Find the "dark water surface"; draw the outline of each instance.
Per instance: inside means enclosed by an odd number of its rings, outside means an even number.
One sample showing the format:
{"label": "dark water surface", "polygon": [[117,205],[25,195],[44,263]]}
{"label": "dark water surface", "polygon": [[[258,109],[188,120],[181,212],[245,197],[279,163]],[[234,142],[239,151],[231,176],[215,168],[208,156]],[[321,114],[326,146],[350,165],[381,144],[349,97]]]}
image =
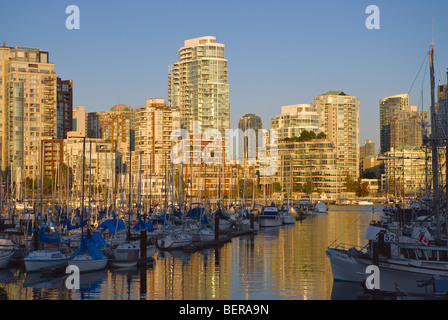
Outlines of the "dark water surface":
{"label": "dark water surface", "polygon": [[27,274],[24,270],[18,269],[0,270],[0,299],[19,300],[314,300],[355,299],[361,286],[356,284],[334,283],[328,258],[325,253],[327,247],[335,241],[359,246],[366,244],[365,235],[369,223],[373,218],[378,219],[382,212],[382,206],[331,206],[328,213],[309,217],[295,224],[271,228],[261,228],[255,236],[240,236],[216,249],[212,248],[190,253],[181,251],[171,252],[157,252],[154,257],[156,262],[145,271],[136,268],[124,269],[109,268],[102,271],[82,274],[80,280],[80,289],[67,289],[65,284],[66,276],[55,278],[42,278],[40,273]]}

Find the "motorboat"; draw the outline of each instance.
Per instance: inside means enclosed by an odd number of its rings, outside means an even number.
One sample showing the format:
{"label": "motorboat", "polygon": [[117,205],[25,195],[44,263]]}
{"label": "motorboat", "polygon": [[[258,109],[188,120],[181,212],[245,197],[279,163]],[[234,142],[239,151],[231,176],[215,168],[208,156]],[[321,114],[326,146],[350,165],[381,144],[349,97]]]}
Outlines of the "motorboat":
{"label": "motorboat", "polygon": [[278,208],[273,204],[269,206],[264,207],[262,212],[261,213],[258,218],[259,226],[262,227],[273,227],[282,225],[282,221]]}
{"label": "motorboat", "polygon": [[367,200],[362,200],[358,202],[358,205],[373,205],[375,204],[371,201]]}

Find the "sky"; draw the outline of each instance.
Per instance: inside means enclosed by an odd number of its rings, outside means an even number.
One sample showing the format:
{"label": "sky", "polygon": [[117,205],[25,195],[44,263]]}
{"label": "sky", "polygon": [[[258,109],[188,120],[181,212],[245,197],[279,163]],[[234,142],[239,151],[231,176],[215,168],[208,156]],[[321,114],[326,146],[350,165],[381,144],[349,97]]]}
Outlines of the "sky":
{"label": "sky", "polygon": [[[19,46],[36,47],[48,52],[59,78],[74,80],[74,106],[83,105],[88,112],[109,110],[111,106],[121,103],[136,107],[145,105],[146,98],[168,98],[168,65],[177,61],[177,54],[185,40],[202,36],[216,36],[218,42],[225,44],[228,63],[232,128],[237,128],[239,118],[248,113],[257,113],[262,119],[264,128],[269,128],[271,119],[281,112],[281,106],[313,102],[314,97],[329,91],[343,91],[360,99],[360,146],[369,138],[379,147],[379,100],[387,96],[405,93],[410,93],[410,104],[418,106],[418,111],[429,111],[430,103],[428,52],[434,37],[436,85],[445,84],[448,65],[448,1],[444,0],[305,0],[282,0],[272,1],[256,0],[158,1],[146,0],[110,1],[52,0],[43,1],[20,0],[1,3],[0,40],[12,47]],[[80,29],[66,29],[66,19],[71,15],[65,11],[70,4],[79,7]],[[379,29],[367,29],[366,22],[373,13],[365,11],[371,4],[379,8]]]}

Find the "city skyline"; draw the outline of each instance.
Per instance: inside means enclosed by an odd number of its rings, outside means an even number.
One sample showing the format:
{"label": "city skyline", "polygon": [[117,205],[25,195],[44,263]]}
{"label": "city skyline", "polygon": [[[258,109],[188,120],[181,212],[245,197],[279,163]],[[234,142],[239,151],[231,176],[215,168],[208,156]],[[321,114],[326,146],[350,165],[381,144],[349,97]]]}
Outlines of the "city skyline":
{"label": "city skyline", "polygon": [[[348,92],[360,100],[360,129],[359,142],[370,139],[379,147],[379,103],[382,98],[410,92],[409,104],[418,106],[418,111],[429,111],[429,79],[426,63],[421,64],[431,45],[434,28],[436,86],[445,83],[448,46],[443,41],[443,30],[448,30],[448,23],[445,17],[448,7],[446,1],[410,1],[403,3],[386,1],[362,2],[357,1],[319,2],[291,1],[271,2],[261,1],[254,5],[248,2],[227,1],[219,4],[199,1],[187,4],[177,1],[168,1],[156,4],[137,1],[130,5],[120,1],[91,3],[84,1],[52,3],[48,2],[7,3],[1,5],[8,14],[0,23],[6,45],[38,47],[50,53],[50,62],[55,64],[56,74],[64,79],[73,79],[74,91],[73,106],[84,106],[87,112],[104,111],[117,104],[126,104],[134,108],[144,105],[146,98],[168,98],[168,65],[177,59],[176,53],[185,40],[205,36],[213,36],[226,46],[226,58],[229,62],[229,95],[232,128],[237,128],[239,119],[246,113],[254,113],[260,116],[265,126],[280,112],[281,106],[312,103],[314,97],[333,90]],[[380,8],[381,26],[380,30],[368,30],[364,24],[368,16],[364,11],[372,3]],[[72,4],[80,7],[80,30],[70,30],[65,27],[66,7]],[[198,19],[190,19],[193,12],[197,13]],[[420,103],[422,88],[424,103]]]}

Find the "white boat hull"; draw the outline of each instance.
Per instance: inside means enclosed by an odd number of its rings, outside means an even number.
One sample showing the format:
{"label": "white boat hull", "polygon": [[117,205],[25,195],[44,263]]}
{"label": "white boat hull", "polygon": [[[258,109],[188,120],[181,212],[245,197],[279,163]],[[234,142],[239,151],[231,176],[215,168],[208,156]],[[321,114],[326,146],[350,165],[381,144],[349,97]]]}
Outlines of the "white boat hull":
{"label": "white boat hull", "polygon": [[158,246],[162,249],[177,249],[181,248],[186,245],[191,244],[192,240],[192,237],[188,235],[178,235],[176,236],[169,235],[165,236],[161,236],[157,241]]}
{"label": "white boat hull", "polygon": [[282,223],[283,224],[295,224],[296,220],[296,218],[294,216],[290,215],[285,215],[281,217]]}
{"label": "white boat hull", "polygon": [[263,216],[259,216],[258,221],[260,227],[274,227],[282,225],[282,221],[280,217],[281,216],[267,216],[269,217]]}
{"label": "white boat hull", "polygon": [[33,251],[26,257],[24,259],[25,268],[27,272],[35,272],[39,271],[43,268],[46,268],[61,264],[68,264],[68,257],[60,252],[52,250],[37,250]]}
{"label": "white boat hull", "polygon": [[[403,294],[424,295],[433,289],[418,285],[423,281],[431,282],[434,276],[444,278],[448,278],[448,269],[444,262],[436,263],[427,263],[424,261],[419,261],[392,259],[378,263],[379,273],[379,290],[386,292],[394,292]],[[373,263],[371,259],[356,258],[350,255],[347,251],[329,248],[327,248],[327,255],[330,260],[334,281],[345,281],[363,283],[371,273],[366,273],[366,268]]]}
{"label": "white boat hull", "polygon": [[[119,245],[117,248],[115,248],[113,252],[114,254],[114,259],[119,260],[125,261],[136,260],[140,259],[141,255],[141,249],[140,244],[136,244],[127,243]],[[156,251],[156,247],[153,245],[148,245],[146,249],[146,257],[152,257]]]}
{"label": "white boat hull", "polygon": [[360,264],[345,251],[331,248],[328,248],[326,252],[328,258],[329,258],[333,275],[333,279],[337,281],[360,282],[358,283],[364,282],[366,278],[365,272],[366,266]]}
{"label": "white boat hull", "polygon": [[69,260],[69,265],[74,265],[78,267],[80,272],[88,272],[101,270],[105,268],[108,262],[108,258],[106,257],[101,258],[97,259],[93,259],[90,254],[86,253],[88,254],[82,254],[78,255],[72,259]]}

